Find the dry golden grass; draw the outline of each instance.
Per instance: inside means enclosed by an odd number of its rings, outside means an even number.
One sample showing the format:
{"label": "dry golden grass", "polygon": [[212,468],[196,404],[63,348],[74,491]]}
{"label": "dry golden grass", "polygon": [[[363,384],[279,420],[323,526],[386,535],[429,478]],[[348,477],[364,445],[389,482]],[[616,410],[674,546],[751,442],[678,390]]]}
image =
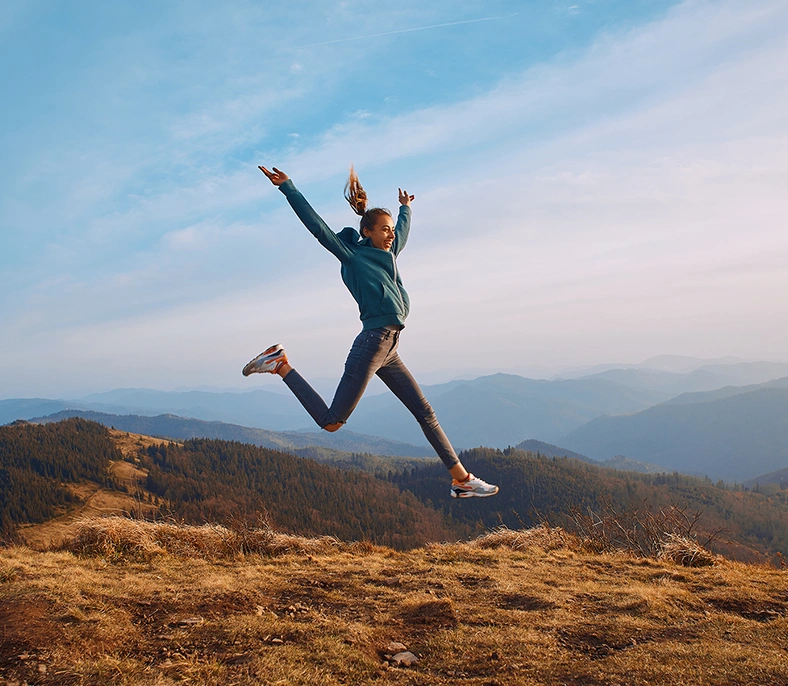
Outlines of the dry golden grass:
{"label": "dry golden grass", "polygon": [[[674,562],[670,553],[659,559],[585,552],[579,538],[547,526],[525,531],[498,530],[468,543],[434,545],[404,553],[366,545],[284,536],[268,530],[233,532],[221,527],[182,527],[114,519],[83,522],[68,546],[79,553],[14,547],[0,550],[0,683],[71,684],[409,684],[788,684],[788,572],[716,559],[711,567],[688,567]],[[420,657],[420,664],[407,669],[389,667],[383,658],[389,641],[400,641]]]}
{"label": "dry golden grass", "polygon": [[158,445],[162,443],[174,443],[182,446],[182,443],[168,439],[157,438],[145,435],[121,431],[111,428],[107,430],[116,446],[123,456],[127,458],[135,458],[139,455],[140,449],[149,447],[152,445]]}
{"label": "dry golden grass", "polygon": [[149,559],[158,555],[169,553],[183,557],[200,557],[208,559],[231,558],[248,554],[279,555],[291,552],[298,553],[325,553],[342,545],[337,539],[329,536],[310,538],[275,532],[270,527],[233,529],[214,524],[192,526],[167,522],[152,522],[115,516],[100,518],[86,518],[78,522],[73,537],[62,544],[62,548],[78,554],[99,555],[112,560],[122,558]]}

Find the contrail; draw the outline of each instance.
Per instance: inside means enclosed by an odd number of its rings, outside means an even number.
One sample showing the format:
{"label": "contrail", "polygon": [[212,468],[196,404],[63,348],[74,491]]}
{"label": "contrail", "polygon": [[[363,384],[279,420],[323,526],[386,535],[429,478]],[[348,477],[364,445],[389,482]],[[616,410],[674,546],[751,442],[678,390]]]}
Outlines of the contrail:
{"label": "contrail", "polygon": [[352,37],[299,46],[301,48],[315,47],[352,41],[368,39],[410,32],[420,31],[438,28],[460,25],[510,18],[517,15],[517,13],[504,17],[498,16],[451,22],[433,25],[391,31]]}

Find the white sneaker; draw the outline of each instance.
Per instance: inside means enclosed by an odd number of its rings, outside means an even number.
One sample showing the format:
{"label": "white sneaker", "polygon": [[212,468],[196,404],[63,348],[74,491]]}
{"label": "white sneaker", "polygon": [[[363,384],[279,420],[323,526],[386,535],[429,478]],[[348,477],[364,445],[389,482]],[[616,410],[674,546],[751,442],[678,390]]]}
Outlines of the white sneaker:
{"label": "white sneaker", "polygon": [[270,347],[261,353],[247,364],[244,368],[242,372],[244,376],[248,376],[253,373],[277,373],[282,365],[288,362],[286,354],[281,343]]}
{"label": "white sneaker", "polygon": [[469,473],[469,478],[465,481],[461,482],[453,479],[451,487],[451,497],[456,498],[483,497],[488,497],[497,494],[499,490],[498,486],[489,484]]}

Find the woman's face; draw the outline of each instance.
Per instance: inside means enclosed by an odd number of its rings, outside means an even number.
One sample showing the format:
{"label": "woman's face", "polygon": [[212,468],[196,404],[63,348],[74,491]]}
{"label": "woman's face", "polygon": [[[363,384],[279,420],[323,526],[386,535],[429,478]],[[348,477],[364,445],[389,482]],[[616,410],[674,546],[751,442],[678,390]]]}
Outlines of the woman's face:
{"label": "woman's face", "polygon": [[387,215],[379,215],[373,226],[364,230],[365,236],[369,238],[374,248],[390,251],[396,236],[394,222],[391,216]]}

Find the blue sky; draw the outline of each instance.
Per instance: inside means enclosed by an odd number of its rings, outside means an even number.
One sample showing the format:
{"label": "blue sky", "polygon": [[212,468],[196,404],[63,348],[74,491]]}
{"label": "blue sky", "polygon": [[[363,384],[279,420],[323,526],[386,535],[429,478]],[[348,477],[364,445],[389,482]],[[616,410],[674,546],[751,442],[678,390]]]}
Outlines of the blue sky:
{"label": "blue sky", "polygon": [[398,185],[416,194],[411,242],[398,260],[413,304],[401,355],[424,383],[496,371],[547,374],[568,366],[641,360],[662,353],[788,360],[788,211],[783,197],[788,179],[788,6],[784,1],[394,2],[11,2],[0,7],[3,106],[0,110],[0,396],[60,395],[128,386],[168,389],[186,386],[254,387],[277,380],[240,378],[242,364],[270,343],[283,342],[299,370],[313,378],[338,376],[358,324],[357,308],[339,280],[338,265],[297,222],[284,200],[255,168],[260,163],[282,167],[335,229],[354,223],[341,194],[348,167],[354,163],[374,203],[395,208]]}

